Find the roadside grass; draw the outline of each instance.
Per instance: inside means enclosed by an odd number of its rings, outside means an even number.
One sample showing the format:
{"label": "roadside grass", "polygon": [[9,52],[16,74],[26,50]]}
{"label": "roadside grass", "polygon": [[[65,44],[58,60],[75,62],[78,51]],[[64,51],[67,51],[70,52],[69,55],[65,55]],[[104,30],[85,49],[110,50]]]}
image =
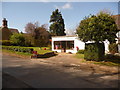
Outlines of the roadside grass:
{"label": "roadside grass", "polygon": [[[30,53],[18,52],[17,52],[9,50],[3,49],[2,48],[2,53],[4,53],[17,56],[24,57],[29,57],[33,54]],[[49,47],[40,47],[42,48],[38,47],[26,47],[29,48],[33,48],[35,52],[36,50],[38,54],[44,54],[50,52],[52,52]],[[47,48],[46,49],[46,50],[43,49]],[[20,47],[19,45],[18,47]]]}
{"label": "roadside grass", "polygon": [[84,54],[75,54],[75,57],[79,59],[84,59]]}
{"label": "roadside grass", "polygon": [[78,59],[83,59],[79,61],[82,63],[89,63],[102,65],[111,66],[120,66],[120,58],[113,58],[109,59],[111,58],[103,60],[98,62],[96,61],[88,61],[84,59],[84,54],[75,54],[75,56],[74,57]]}
{"label": "roadside grass", "polygon": [[1,49],[3,50],[1,50],[3,54],[8,54],[9,55],[16,56],[24,58],[29,58],[32,54],[29,53],[17,52],[9,50]]}
{"label": "roadside grass", "polygon": [[18,52],[17,52],[9,50],[2,49],[2,52],[15,53],[16,54],[29,56],[33,54],[28,53]]}
{"label": "roadside grass", "polygon": [[[27,48],[33,48],[35,52],[36,50],[38,54],[44,54],[49,52],[53,52],[50,50],[50,47],[40,47],[42,48],[38,47],[24,47]],[[26,53],[18,52],[15,53],[27,55]],[[22,46],[18,46],[16,47],[20,47]],[[47,48],[46,49],[46,50],[43,49]],[[10,51],[9,49],[8,51]],[[13,50],[12,52],[14,52]],[[12,46],[11,45],[11,47],[12,47]]]}

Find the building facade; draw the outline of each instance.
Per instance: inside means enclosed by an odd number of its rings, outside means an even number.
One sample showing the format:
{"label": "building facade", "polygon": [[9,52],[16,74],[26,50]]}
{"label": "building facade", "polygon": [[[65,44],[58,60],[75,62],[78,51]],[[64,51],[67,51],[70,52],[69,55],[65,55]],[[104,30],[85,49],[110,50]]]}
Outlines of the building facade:
{"label": "building facade", "polygon": [[[85,43],[81,41],[78,37],[79,36],[55,36],[53,37],[52,38],[52,51],[63,52],[69,53],[69,52],[73,53],[77,53],[78,50],[84,50],[85,44]],[[109,42],[107,41],[104,42],[105,46],[105,52],[108,53],[109,52],[108,48]],[[86,43],[90,43],[92,42],[88,42]]]}
{"label": "building facade", "polygon": [[70,53],[68,52],[75,53],[76,53],[78,49],[84,49],[85,44],[79,40],[77,36],[54,36],[56,37],[52,37],[52,51],[63,52]]}

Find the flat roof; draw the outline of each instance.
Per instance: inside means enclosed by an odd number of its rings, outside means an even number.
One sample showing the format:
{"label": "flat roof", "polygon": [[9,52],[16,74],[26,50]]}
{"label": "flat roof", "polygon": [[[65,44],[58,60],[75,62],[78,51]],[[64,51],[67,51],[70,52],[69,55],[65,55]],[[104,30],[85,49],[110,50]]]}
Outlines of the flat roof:
{"label": "flat roof", "polygon": [[68,36],[51,36],[54,37],[78,37],[75,35],[70,35]]}

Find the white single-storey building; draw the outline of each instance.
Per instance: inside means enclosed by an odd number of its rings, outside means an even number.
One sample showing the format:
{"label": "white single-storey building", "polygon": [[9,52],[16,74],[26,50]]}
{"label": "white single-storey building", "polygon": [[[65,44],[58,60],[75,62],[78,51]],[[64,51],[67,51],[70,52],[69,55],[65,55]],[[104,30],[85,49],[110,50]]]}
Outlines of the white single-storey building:
{"label": "white single-storey building", "polygon": [[80,41],[77,36],[54,36],[56,37],[52,37],[52,51],[63,52],[69,53],[67,52],[76,53],[77,52],[77,48],[82,49],[84,49],[85,44],[83,43],[85,42]]}
{"label": "white single-storey building", "polygon": [[[77,53],[78,49],[81,50],[83,50],[85,46],[85,43],[81,41],[78,37],[79,36],[56,36],[52,37],[52,51],[63,52],[69,53],[69,52],[73,53]],[[107,54],[108,51],[108,47],[109,43],[107,40],[105,43],[105,51]]]}

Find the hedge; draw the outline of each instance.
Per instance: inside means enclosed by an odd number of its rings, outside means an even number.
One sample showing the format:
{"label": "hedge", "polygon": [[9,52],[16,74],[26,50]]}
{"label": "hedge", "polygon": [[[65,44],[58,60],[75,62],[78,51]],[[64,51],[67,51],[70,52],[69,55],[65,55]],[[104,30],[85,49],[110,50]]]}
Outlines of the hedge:
{"label": "hedge", "polygon": [[104,59],[105,51],[104,43],[89,43],[85,44],[84,58],[84,59],[89,60],[91,60],[100,61]]}
{"label": "hedge", "polygon": [[2,46],[2,49],[11,50],[11,51],[20,52],[28,53],[32,53],[33,49],[34,48],[25,47],[13,46]]}
{"label": "hedge", "polygon": [[109,45],[109,52],[112,54],[118,53],[118,44],[114,43],[110,44]]}
{"label": "hedge", "polygon": [[11,45],[11,41],[9,40],[0,40],[0,45],[10,46]]}

